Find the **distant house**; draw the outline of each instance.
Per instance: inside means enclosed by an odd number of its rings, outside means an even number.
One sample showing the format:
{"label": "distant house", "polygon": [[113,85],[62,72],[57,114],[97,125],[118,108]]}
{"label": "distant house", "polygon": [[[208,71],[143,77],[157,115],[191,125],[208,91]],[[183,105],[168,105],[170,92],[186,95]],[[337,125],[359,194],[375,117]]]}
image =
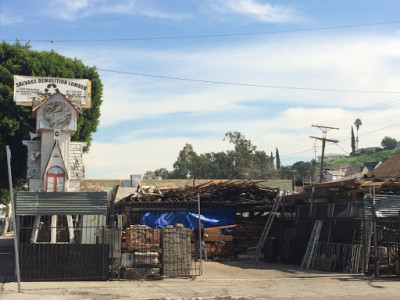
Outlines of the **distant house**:
{"label": "distant house", "polygon": [[324,175],[324,181],[327,182],[338,181],[342,180],[345,176],[345,172],[341,171],[339,171],[325,170]]}
{"label": "distant house", "polygon": [[[369,172],[368,168],[363,165],[343,164],[341,165],[327,165],[324,172],[324,182],[328,182],[345,180],[357,178],[361,178],[366,174]],[[317,180],[318,182],[319,178],[317,175],[316,182]]]}
{"label": "distant house", "polygon": [[369,172],[369,169],[363,165],[350,165],[347,169],[345,173],[346,180],[347,179],[356,178],[360,178],[362,177]]}
{"label": "distant house", "polygon": [[[326,162],[333,161],[339,159],[344,158],[347,156],[343,154],[339,154],[335,153],[337,154],[325,154],[324,157],[324,161]],[[318,156],[318,162],[321,162],[321,156]]]}
{"label": "distant house", "polygon": [[378,152],[381,148],[377,147],[369,147],[365,148],[357,149],[354,153],[354,154],[369,153],[374,153]]}
{"label": "distant house", "polygon": [[379,162],[374,162],[364,163],[364,167],[366,167],[368,171],[369,172],[375,169],[381,165],[382,165],[382,161],[377,161]]}

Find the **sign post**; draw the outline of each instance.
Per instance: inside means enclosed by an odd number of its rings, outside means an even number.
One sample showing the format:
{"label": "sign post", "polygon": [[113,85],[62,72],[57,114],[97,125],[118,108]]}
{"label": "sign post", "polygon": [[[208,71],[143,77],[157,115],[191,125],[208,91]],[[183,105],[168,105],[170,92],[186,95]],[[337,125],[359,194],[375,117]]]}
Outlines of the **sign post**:
{"label": "sign post", "polygon": [[21,283],[20,273],[19,258],[18,239],[18,235],[19,227],[16,221],[16,215],[14,199],[13,194],[13,185],[12,181],[11,164],[11,152],[9,147],[7,144],[6,148],[7,160],[8,167],[9,187],[11,200],[13,220],[14,236],[15,259],[16,272],[18,284],[18,293],[21,293],[21,286],[20,281]]}

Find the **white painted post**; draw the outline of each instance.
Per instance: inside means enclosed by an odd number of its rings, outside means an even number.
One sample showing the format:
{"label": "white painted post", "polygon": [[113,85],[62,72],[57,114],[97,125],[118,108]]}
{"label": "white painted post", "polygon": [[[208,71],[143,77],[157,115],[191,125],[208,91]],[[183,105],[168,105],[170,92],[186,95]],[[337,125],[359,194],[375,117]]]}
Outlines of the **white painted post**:
{"label": "white painted post", "polygon": [[39,215],[35,217],[34,227],[32,233],[30,241],[31,243],[35,243],[37,242],[38,232],[39,231],[41,215]]}
{"label": "white painted post", "polygon": [[54,244],[57,243],[57,215],[53,215],[52,217],[51,215],[51,236],[50,243]]}
{"label": "white painted post", "polygon": [[72,217],[71,215],[68,215],[66,216],[67,220],[68,227],[69,233],[69,243],[75,243],[75,240],[74,229]]}

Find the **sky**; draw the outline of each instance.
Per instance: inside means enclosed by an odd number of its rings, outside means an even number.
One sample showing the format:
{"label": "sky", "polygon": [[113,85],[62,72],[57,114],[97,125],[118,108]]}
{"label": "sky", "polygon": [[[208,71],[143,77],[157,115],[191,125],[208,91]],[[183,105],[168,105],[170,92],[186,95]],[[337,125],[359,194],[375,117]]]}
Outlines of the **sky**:
{"label": "sky", "polygon": [[0,0],[0,38],[12,44],[17,39],[24,43],[29,41],[33,50],[53,50],[65,56],[80,59],[85,65],[96,66],[104,86],[99,129],[94,134],[89,153],[84,155],[86,179],[126,179],[130,175],[160,168],[172,169],[180,150],[189,142],[197,153],[226,151],[233,148],[224,138],[226,131],[239,131],[259,149],[269,154],[278,148],[282,165],[290,165],[300,160],[309,161],[321,154],[321,141],[309,137],[322,137],[323,132],[312,124],[338,128],[327,131],[327,138],[336,139],[339,143],[327,143],[326,153],[350,154],[351,150],[351,127],[358,117],[363,122],[359,130],[359,147],[379,147],[383,137],[389,136],[400,140],[399,128],[400,100],[400,2],[396,0],[277,1],[263,0],[40,0],[34,1],[12,0]]}

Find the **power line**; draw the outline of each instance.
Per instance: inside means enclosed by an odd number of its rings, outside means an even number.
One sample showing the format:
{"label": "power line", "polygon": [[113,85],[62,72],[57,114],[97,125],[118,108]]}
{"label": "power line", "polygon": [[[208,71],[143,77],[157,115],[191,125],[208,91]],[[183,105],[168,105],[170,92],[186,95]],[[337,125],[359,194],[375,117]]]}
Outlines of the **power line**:
{"label": "power line", "polygon": [[349,155],[349,152],[347,151],[337,143],[333,144],[335,145],[341,149],[346,155]]}
{"label": "power line", "polygon": [[390,91],[368,90],[356,90],[336,89],[314,88],[303,87],[285,86],[280,86],[266,85],[246,83],[232,82],[217,81],[209,80],[178,77],[159,75],[134,72],[119,71],[115,70],[103,69],[100,68],[96,70],[106,72],[138,76],[153,78],[156,78],[174,80],[192,82],[207,83],[225,85],[252,87],[262,88],[279,89],[301,90],[308,91],[330,92],[349,93],[365,93],[388,94],[400,94],[400,91]]}
{"label": "power line", "polygon": [[288,154],[280,155],[280,157],[284,157],[291,156],[299,154],[308,152],[313,151],[314,151],[314,148],[306,150],[293,153]]}
{"label": "power line", "polygon": [[[379,128],[375,130],[365,133],[361,135],[358,136],[364,136],[379,131],[392,127],[400,125],[400,122],[397,123],[395,123],[391,125],[385,127]],[[341,140],[340,142],[344,142],[350,140],[350,138],[346,138],[348,139]]]}
{"label": "power line", "polygon": [[393,21],[389,21],[370,23],[357,24],[343,25],[311,28],[282,30],[272,31],[257,32],[235,33],[220,34],[200,35],[174,36],[147,37],[137,38],[121,38],[99,39],[71,39],[57,40],[53,39],[49,40],[19,40],[22,42],[28,42],[51,43],[68,43],[91,42],[115,42],[138,41],[165,40],[197,39],[210,38],[239,37],[240,36],[263,35],[278,34],[291,33],[302,32],[319,31],[341,29],[363,27],[396,24],[400,23],[400,20]]}

